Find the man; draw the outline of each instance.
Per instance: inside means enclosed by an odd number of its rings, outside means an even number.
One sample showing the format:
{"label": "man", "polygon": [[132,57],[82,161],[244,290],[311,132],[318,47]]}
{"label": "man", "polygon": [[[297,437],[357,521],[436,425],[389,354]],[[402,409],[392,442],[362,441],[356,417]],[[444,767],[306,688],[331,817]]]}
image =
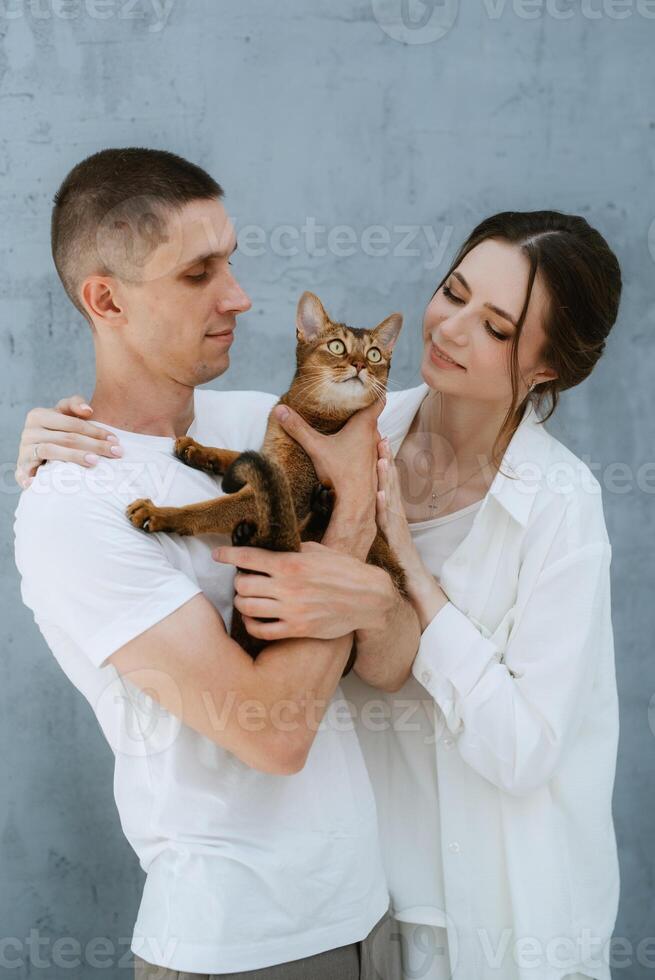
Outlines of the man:
{"label": "man", "polygon": [[[217,497],[216,479],[183,465],[171,455],[175,437],[188,433],[202,442],[239,450],[260,445],[274,397],[258,393],[194,391],[226,370],[237,317],[252,305],[229,267],[236,240],[217,183],[200,168],[168,152],[140,149],[104,150],[75,166],[55,197],[52,221],[53,257],[65,290],[92,328],[96,359],[96,386],[92,401],[94,420],[120,440],[123,454],[90,470],[62,461],[41,468],[16,509],[16,554],[24,599],[63,670],[90,703],[115,754],[115,793],[122,826],[148,875],[132,942],[138,977],[191,975],[304,978],[358,977],[360,956],[369,961],[363,941],[384,923],[388,900],[379,851],[374,800],[355,733],[328,715],[339,707],[338,686],[358,624],[345,624],[346,636],[323,640],[285,639],[269,643],[254,663],[228,635],[234,569],[212,561],[210,546],[222,539],[142,534],[125,519],[125,506],[139,496],[174,506]],[[333,551],[323,556],[345,583],[366,555],[374,535],[375,444],[377,409],[368,409],[322,446],[338,499],[324,542]],[[393,691],[407,678],[419,636],[413,613],[385,584],[366,603],[379,613],[379,627],[359,632],[356,670],[364,679]],[[302,582],[304,555],[271,556],[271,572]],[[353,474],[346,462],[366,432],[370,455]],[[382,628],[394,661],[379,649]]]}

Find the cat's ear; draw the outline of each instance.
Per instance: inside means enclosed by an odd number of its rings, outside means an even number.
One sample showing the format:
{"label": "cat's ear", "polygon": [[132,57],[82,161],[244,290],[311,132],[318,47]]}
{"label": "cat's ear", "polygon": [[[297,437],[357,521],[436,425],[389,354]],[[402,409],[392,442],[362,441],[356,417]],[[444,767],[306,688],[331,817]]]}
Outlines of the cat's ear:
{"label": "cat's ear", "polygon": [[318,297],[310,292],[304,292],[299,301],[297,309],[296,326],[296,332],[297,338],[306,341],[314,340],[325,328],[328,321],[328,317],[322,304]]}
{"label": "cat's ear", "polygon": [[372,333],[377,344],[385,351],[390,352],[394,347],[403,323],[403,316],[399,313],[394,313],[377,326]]}

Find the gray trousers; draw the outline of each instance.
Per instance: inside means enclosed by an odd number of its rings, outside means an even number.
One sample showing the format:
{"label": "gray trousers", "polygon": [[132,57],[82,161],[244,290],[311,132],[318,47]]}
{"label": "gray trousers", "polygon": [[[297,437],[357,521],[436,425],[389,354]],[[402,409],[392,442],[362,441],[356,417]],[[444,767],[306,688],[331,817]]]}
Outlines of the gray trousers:
{"label": "gray trousers", "polygon": [[176,971],[150,964],[134,955],[135,980],[402,980],[400,960],[400,945],[394,937],[395,925],[387,912],[364,940],[305,958],[253,971],[224,974],[200,974]]}

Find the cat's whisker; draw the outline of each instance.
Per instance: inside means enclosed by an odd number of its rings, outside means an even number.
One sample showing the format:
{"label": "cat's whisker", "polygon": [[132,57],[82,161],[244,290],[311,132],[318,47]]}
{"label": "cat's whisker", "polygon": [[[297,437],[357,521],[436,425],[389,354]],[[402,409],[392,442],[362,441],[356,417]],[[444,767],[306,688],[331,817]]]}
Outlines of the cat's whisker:
{"label": "cat's whisker", "polygon": [[322,372],[316,370],[310,371],[306,370],[303,375],[295,378],[290,390],[294,390],[298,387],[312,382],[318,380],[322,377]]}
{"label": "cat's whisker", "polygon": [[294,386],[294,393],[297,392],[305,393],[309,391],[317,390],[322,381],[322,376],[317,374],[317,375],[301,379]]}
{"label": "cat's whisker", "polygon": [[371,379],[371,384],[370,386],[375,398],[379,400],[384,401],[386,393],[386,389],[384,385],[376,379]]}
{"label": "cat's whisker", "polygon": [[294,396],[303,402],[308,401],[310,396],[315,396],[320,388],[322,380],[320,376],[303,378],[294,384],[293,389]]}

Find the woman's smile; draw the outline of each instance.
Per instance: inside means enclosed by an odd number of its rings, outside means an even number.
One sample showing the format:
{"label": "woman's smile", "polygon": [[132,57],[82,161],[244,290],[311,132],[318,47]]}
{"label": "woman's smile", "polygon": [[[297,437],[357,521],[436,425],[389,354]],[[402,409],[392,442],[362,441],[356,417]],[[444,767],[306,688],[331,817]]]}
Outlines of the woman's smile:
{"label": "woman's smile", "polygon": [[436,366],[446,370],[466,370],[464,367],[455,361],[433,343],[431,343],[430,352],[430,359]]}

